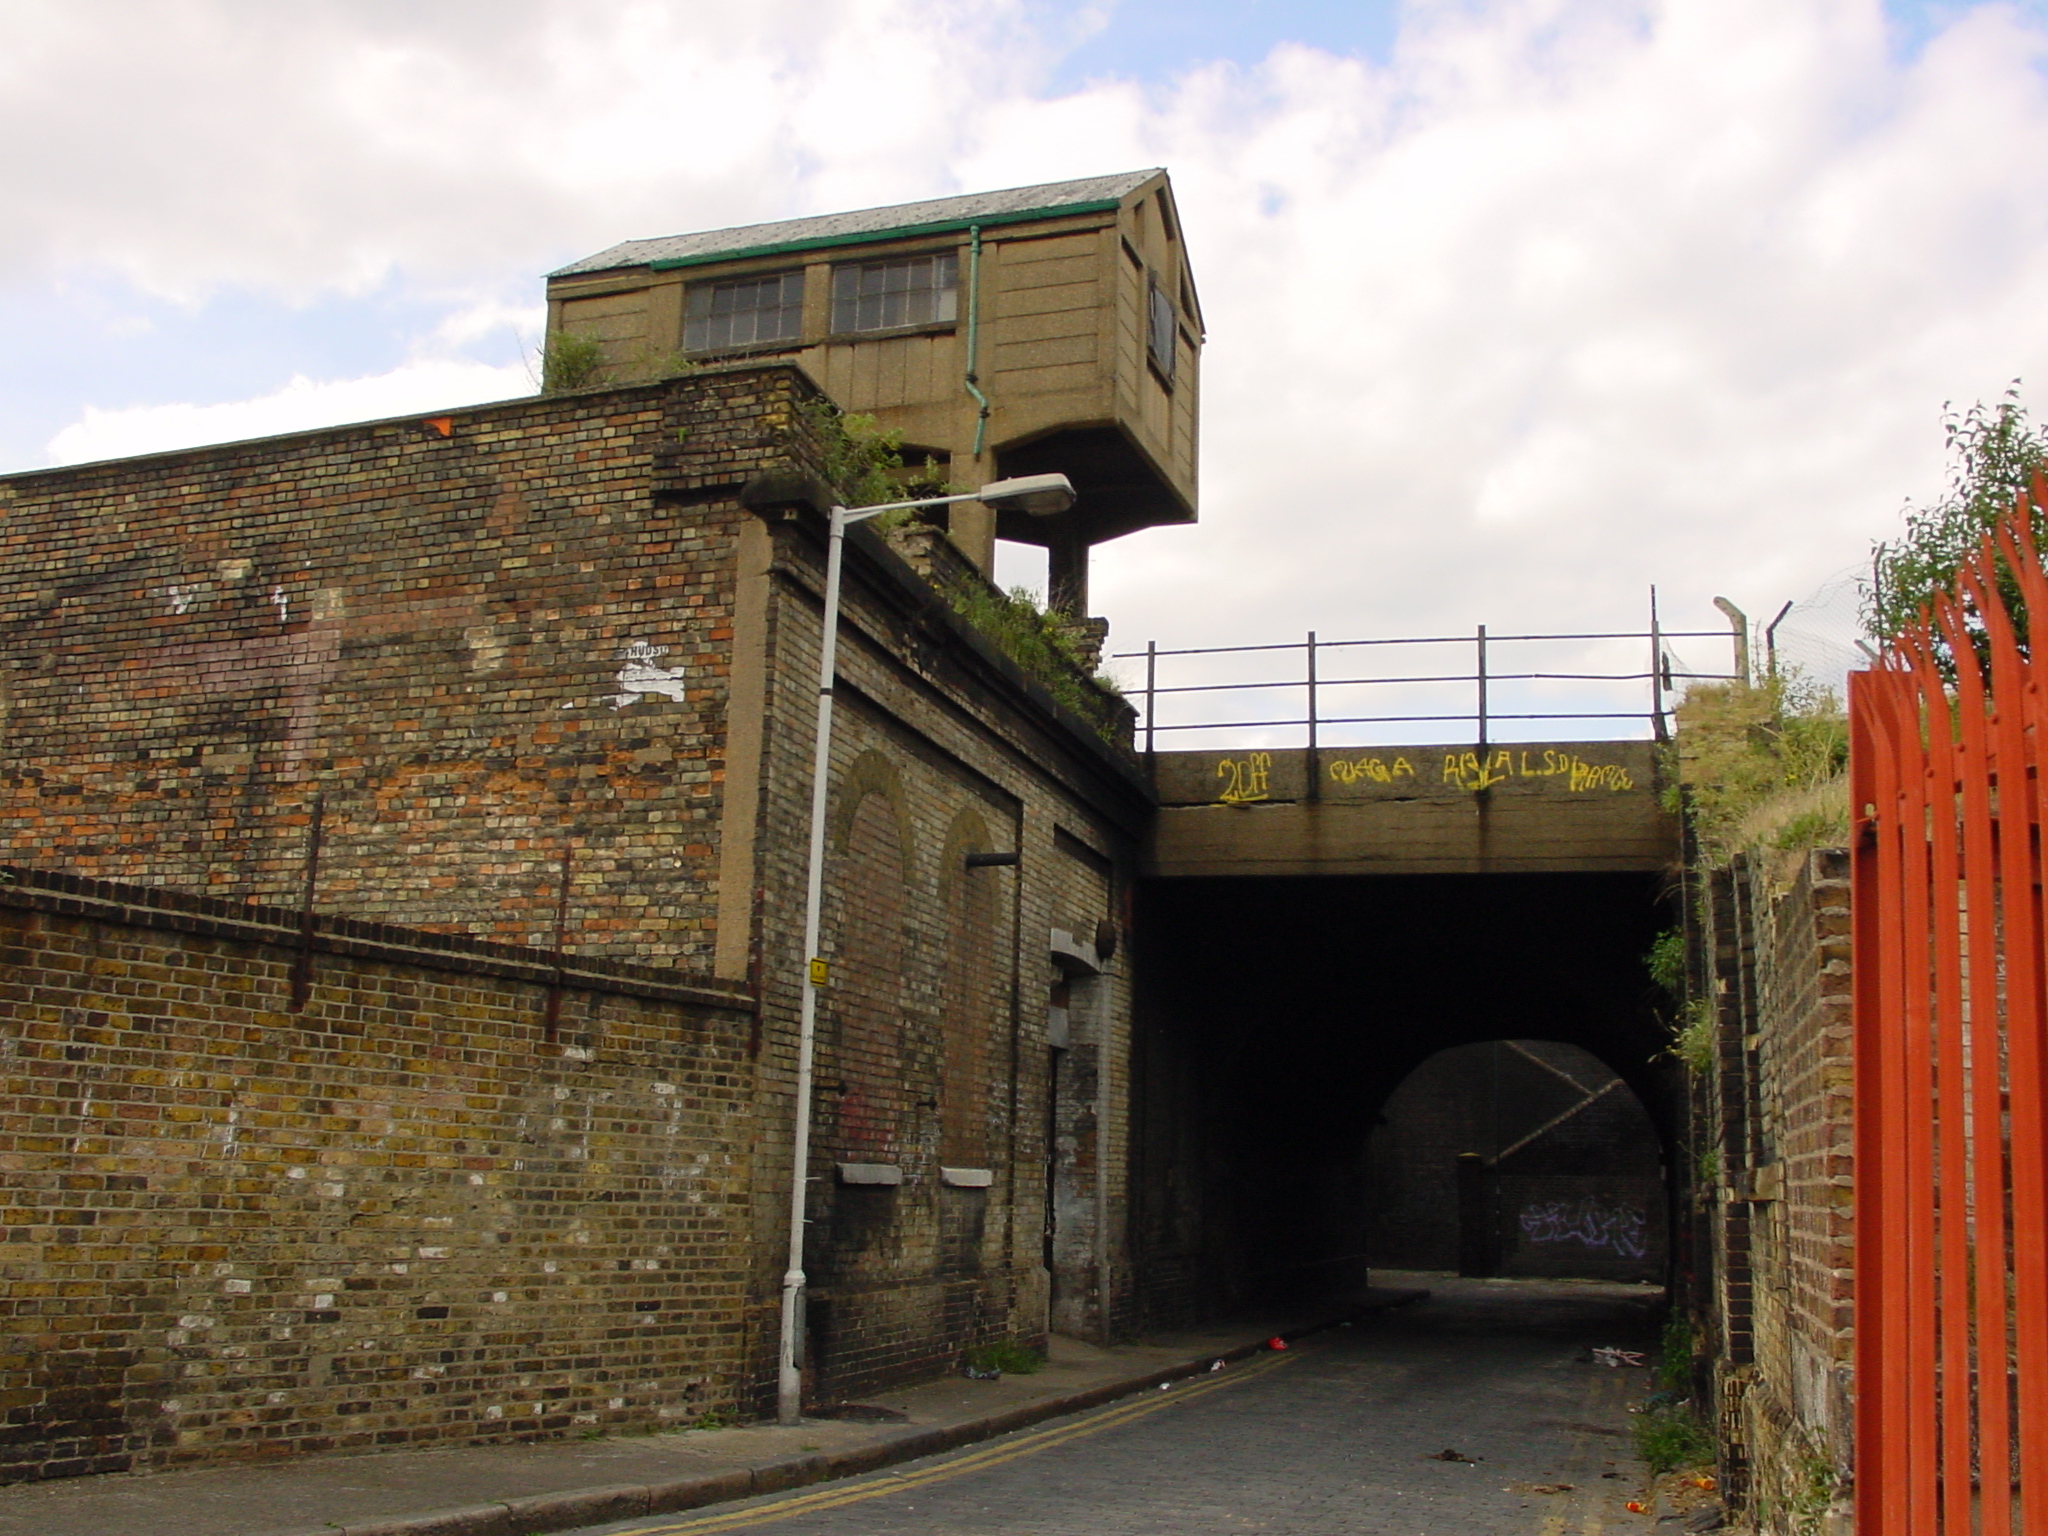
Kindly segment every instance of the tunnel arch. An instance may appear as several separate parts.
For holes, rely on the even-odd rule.
[[[1467,1274],[1656,1281],[1664,1277],[1668,1252],[1665,1150],[1647,1109],[1622,1077],[1590,1051],[1562,1041],[1501,1039],[1448,1047],[1430,1056],[1390,1093],[1368,1136],[1366,1251],[1370,1265],[1415,1270],[1456,1270]]]
[[[1136,895],[1130,1247],[1143,1315],[1163,1323],[1257,1299],[1363,1284],[1370,1267],[1368,1145],[1373,1127],[1399,1086],[1438,1052],[1508,1039],[1553,1042],[1583,1050],[1616,1073],[1645,1110],[1668,1167],[1686,1114],[1684,1073],[1669,1056],[1669,1026],[1643,960],[1658,935],[1678,920],[1664,875],[1643,872],[1197,877],[1141,880]]]

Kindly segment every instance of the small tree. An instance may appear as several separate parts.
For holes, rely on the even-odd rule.
[[[1897,539],[1878,543],[1873,550],[1871,578],[1863,585],[1863,617],[1871,635],[1882,640],[1894,639],[1911,627],[1939,593],[1955,594],[1959,568],[2018,503],[2026,505],[2036,545],[2048,546],[2048,511],[2044,511],[2043,471],[2048,467],[2048,434],[2031,423],[2019,399],[2017,379],[1994,408],[1979,402],[1960,414],[1945,407],[1943,425],[1951,462],[1948,493],[1930,505],[1906,508],[1906,532]],[[2000,566],[1998,584],[2025,636],[2024,606],[2011,573]]]

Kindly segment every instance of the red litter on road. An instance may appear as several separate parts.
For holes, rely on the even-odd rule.
[[[1267,1341],[1267,1349],[1276,1351],[1285,1350],[1289,1347],[1283,1336],[1274,1336]]]

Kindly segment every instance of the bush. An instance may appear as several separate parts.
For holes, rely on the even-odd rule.
[[[1951,461],[1948,493],[1930,505],[1906,508],[1906,532],[1897,539],[1876,544],[1872,557],[1872,576],[1863,589],[1865,622],[1873,635],[1889,640],[1908,630],[1937,594],[1955,592],[1957,571],[1984,539],[2017,506],[2024,505],[2037,547],[2048,543],[2048,512],[2044,512],[2041,476],[2048,463],[2048,435],[2033,426],[2019,400],[2017,379],[1995,408],[1979,402],[1960,415],[1945,407],[1943,426]],[[2023,636],[2026,631],[2017,585],[2001,565],[1998,584]]]
[[[1847,840],[1847,720],[1837,695],[1792,671],[1753,685],[1738,683],[1703,685],[1690,690],[1680,708],[1678,741],[1685,792],[1702,850],[1709,863],[1719,864],[1744,847],[1769,846],[1787,850]]]
[[[599,339],[589,334],[559,331],[549,332],[541,349],[541,393],[549,394],[570,392],[588,387],[595,383],[604,366],[603,347]]]

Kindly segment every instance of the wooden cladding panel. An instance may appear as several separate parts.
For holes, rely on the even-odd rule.
[[[564,329],[594,336],[608,344],[645,340],[646,331],[646,296],[643,290],[629,293],[568,300],[563,303],[562,324]]]
[[[1005,319],[1062,312],[1073,312],[1092,324],[1097,313],[1098,284],[1092,280],[1082,282],[1066,282],[1021,288],[1005,293],[1001,307]]]

